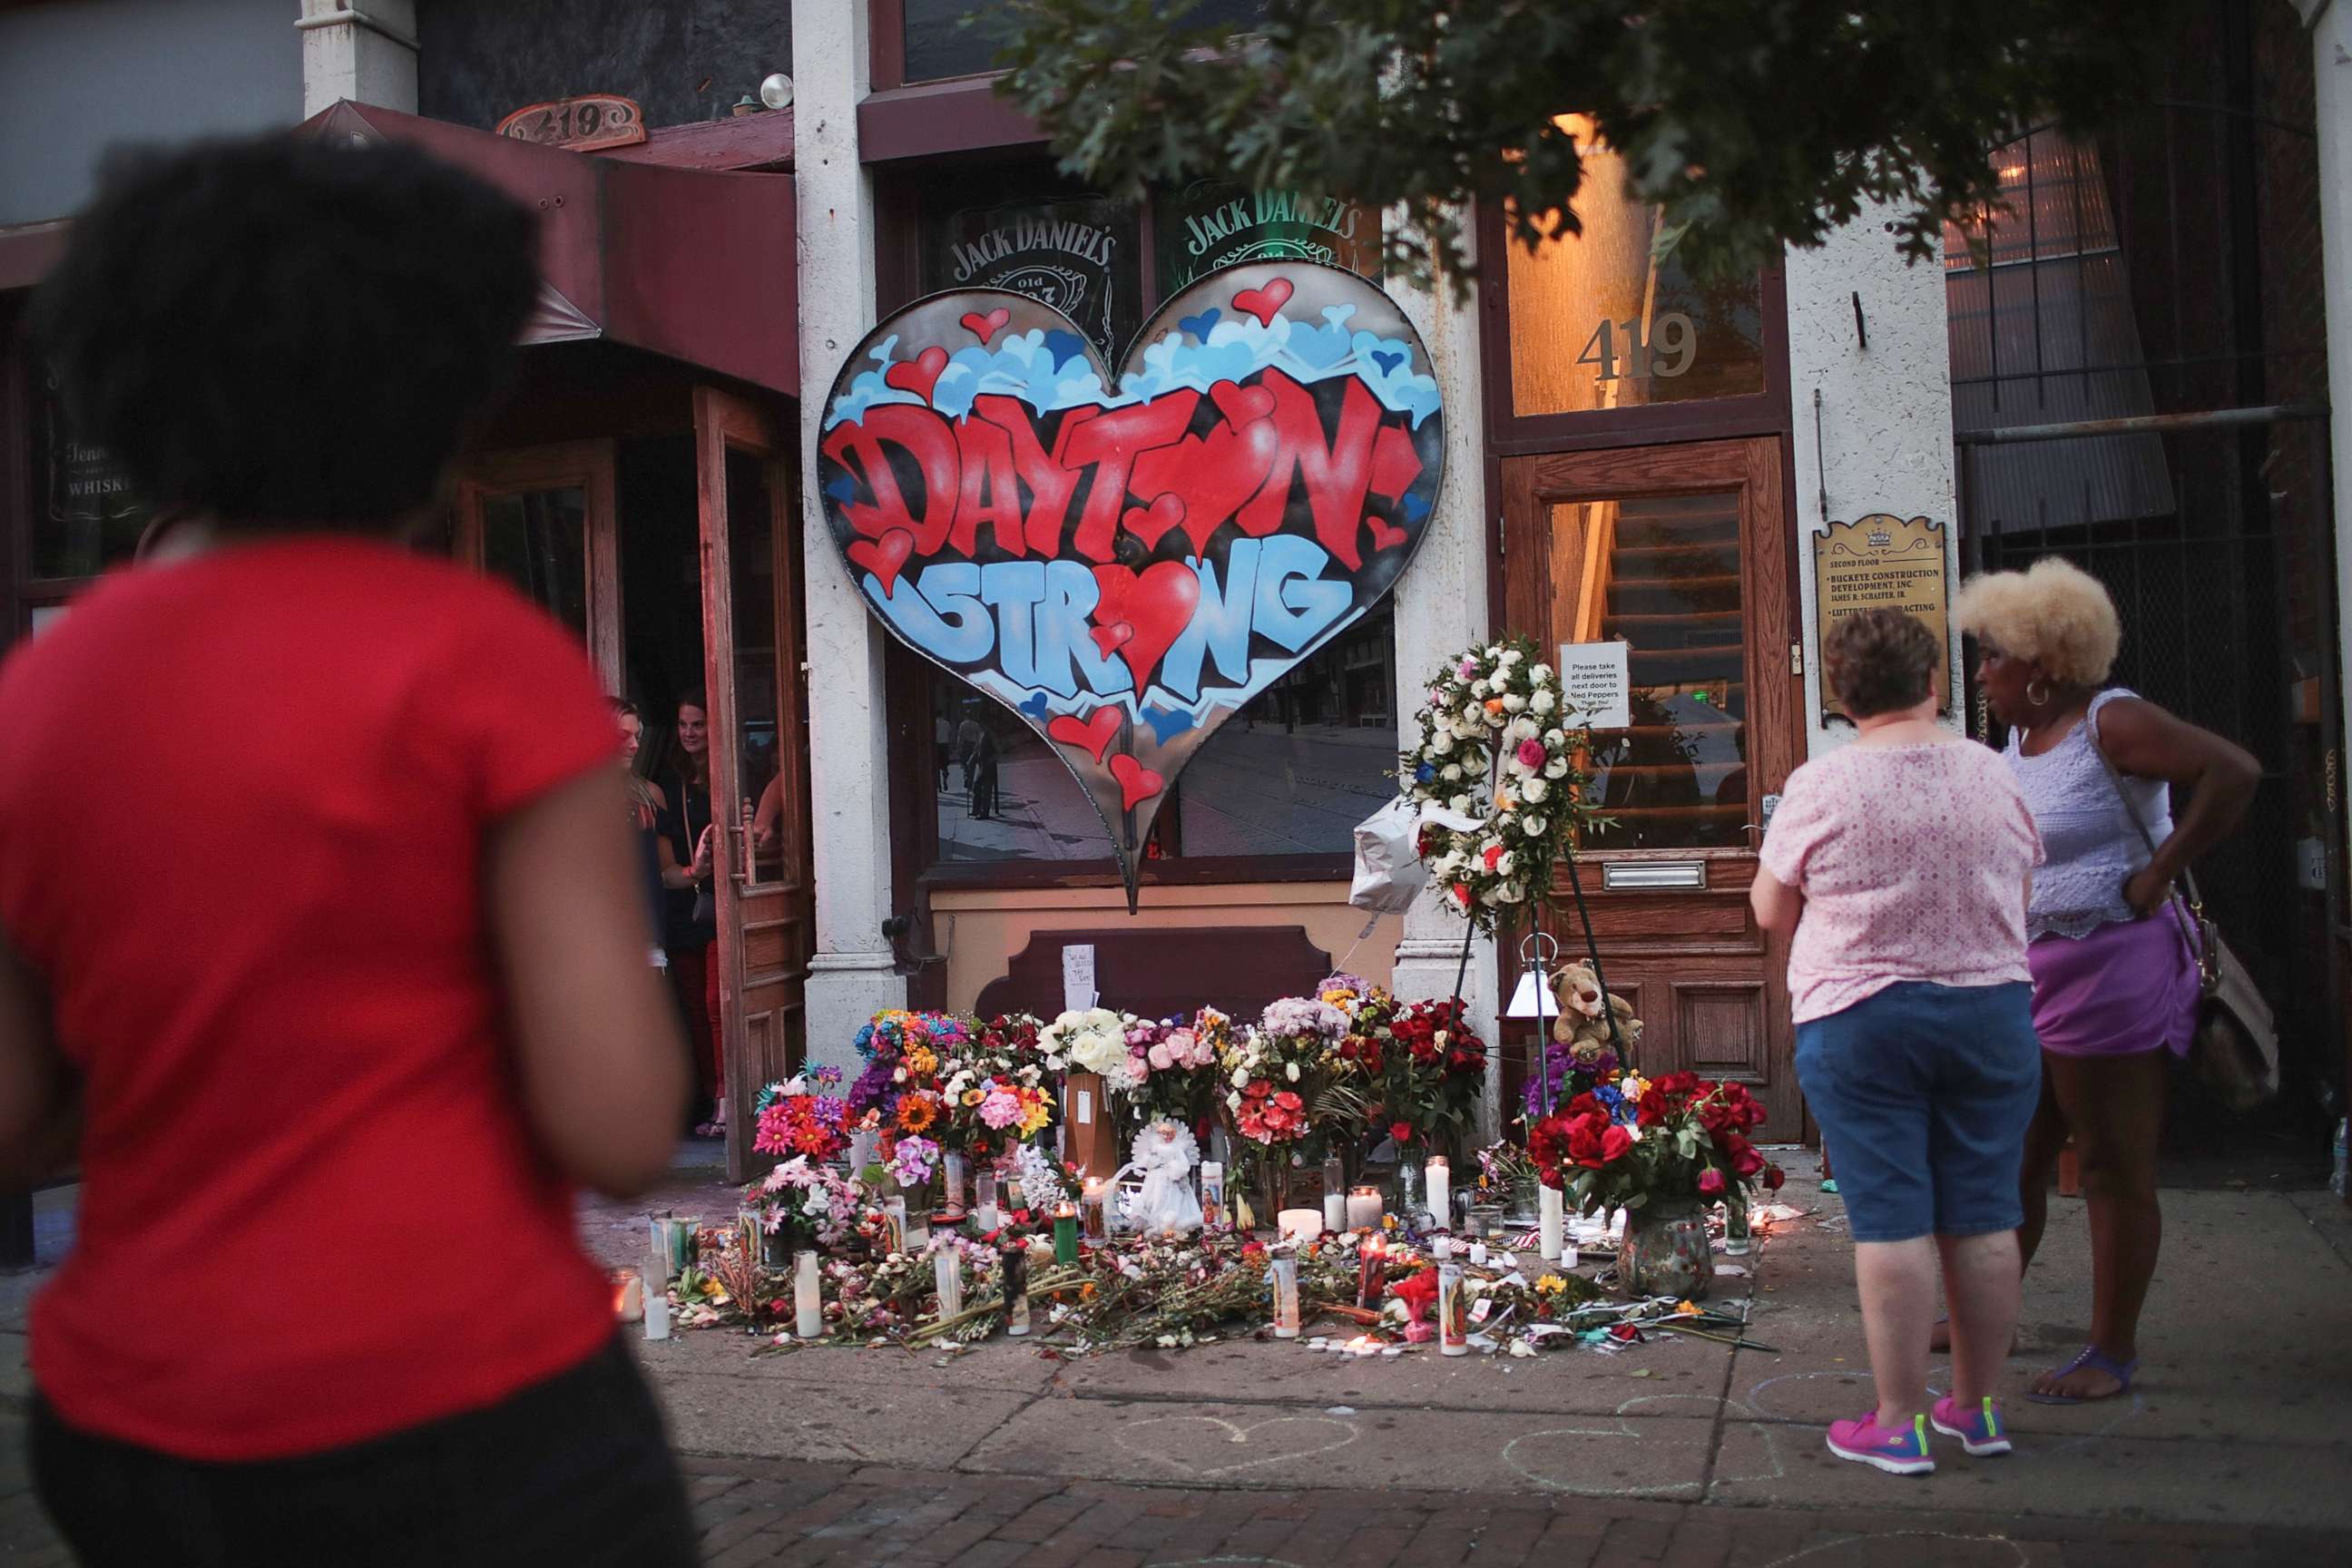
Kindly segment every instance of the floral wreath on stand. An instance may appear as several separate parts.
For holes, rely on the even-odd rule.
[[[1417,713],[1422,737],[1419,746],[1402,753],[1399,783],[1419,814],[1417,848],[1448,908],[1490,936],[1521,909],[1549,897],[1554,866],[1569,852],[1580,828],[1593,820],[1581,794],[1592,778],[1580,763],[1591,748],[1589,730],[1574,724],[1558,671],[1534,656],[1539,651],[1528,637],[1515,637],[1465,651],[1442,668]]]

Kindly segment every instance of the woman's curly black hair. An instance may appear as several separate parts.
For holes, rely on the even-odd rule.
[[[534,216],[494,188],[411,147],[275,134],[110,158],[96,203],[75,221],[64,260],[37,299],[34,327],[80,432],[114,452],[155,509],[205,512],[235,526],[379,526],[427,503],[465,424],[501,384],[537,288]]]

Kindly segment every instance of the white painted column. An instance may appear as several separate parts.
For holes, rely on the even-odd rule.
[[[2337,604],[2352,607],[2352,0],[2294,0],[2313,35],[2315,128],[2317,142],[2327,379],[2329,388]],[[2339,700],[2346,705],[2344,735],[2352,733],[2352,639],[2339,639]]]
[[[1800,590],[1802,616],[1809,754],[1817,755],[1849,740],[1853,731],[1843,722],[1824,730],[1822,721],[1812,539],[1832,521],[1847,521],[1876,511],[1943,521],[1951,582],[1958,584],[1957,498],[1952,430],[1945,278],[1938,259],[1907,265],[1885,226],[1893,209],[1867,208],[1815,249],[1789,249],[1786,265]],[[1960,690],[1958,637],[1952,647],[1952,689]],[[1949,722],[1959,727],[1963,717],[1956,708]]]
[[[827,529],[816,478],[824,400],[845,356],[876,321],[872,183],[860,163],[856,108],[869,80],[866,0],[793,0],[793,19],[803,494],[803,531],[808,659],[807,713],[813,814],[816,948],[805,993],[811,1063],[851,1065],[855,1033],[878,1009],[906,1005],[907,989],[880,926],[891,910],[890,771],[882,631],[851,582]]]
[[[301,16],[295,25],[302,33],[303,114],[307,119],[345,100],[415,114],[418,104],[416,30],[414,0],[301,0]]]
[[[1490,632],[1487,559],[1493,535],[1487,521],[1478,303],[1475,291],[1458,307],[1443,281],[1431,291],[1398,289],[1398,303],[1423,339],[1444,399],[1446,465],[1443,486],[1422,543],[1396,585],[1394,648],[1401,747],[1418,744],[1418,727],[1412,716],[1425,696],[1425,683],[1439,663]],[[1453,996],[1461,965],[1466,922],[1443,910],[1433,890],[1425,889],[1405,915],[1392,983],[1396,995],[1408,998]],[[1475,940],[1462,990],[1484,1038],[1496,1041],[1495,943],[1483,936]],[[1479,1132],[1491,1141],[1499,1126],[1500,1052],[1491,1052]]]

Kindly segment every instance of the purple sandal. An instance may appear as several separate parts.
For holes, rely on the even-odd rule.
[[[2119,1386],[2112,1394],[2088,1396],[2076,1396],[2029,1391],[2023,1395],[2028,1401],[2048,1405],[2075,1405],[2120,1396],[2130,1392],[2138,1363],[2137,1359],[2120,1363],[2105,1355],[2094,1345],[2087,1345],[2068,1363],[2056,1371],[2054,1376],[2063,1377],[2074,1371],[2087,1368],[2103,1373],[2116,1380]]]

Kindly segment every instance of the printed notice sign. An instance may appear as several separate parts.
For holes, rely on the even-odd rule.
[[[1949,655],[1948,610],[1949,593],[1943,525],[1924,516],[1903,520],[1888,512],[1864,516],[1852,522],[1833,522],[1813,539],[1820,637],[1848,616],[1868,608],[1895,608],[1913,616],[1925,624]],[[1845,716],[1825,682],[1822,693],[1823,716]],[[1948,690],[1941,706],[1949,710]],[[1816,668],[1822,667],[1816,644]]]
[[[1632,724],[1629,645],[1622,641],[1560,644],[1559,668],[1570,721],[1596,730],[1625,729]]]

